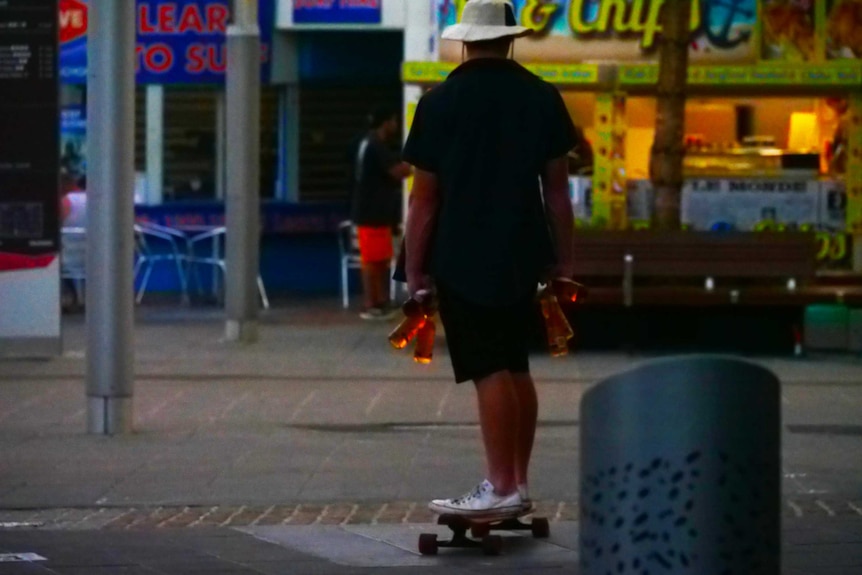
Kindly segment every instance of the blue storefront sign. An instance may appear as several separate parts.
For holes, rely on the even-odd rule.
[[[136,0],[137,40],[135,58],[138,82],[142,84],[216,84],[224,82],[227,61],[226,44],[226,31],[230,15],[229,0]],[[66,83],[85,83],[87,72],[87,3],[83,0],[68,0],[61,3],[60,11],[61,33],[60,70],[61,80]],[[262,46],[262,81],[267,84],[270,80],[272,40],[276,6],[276,0],[260,0],[259,16]]]
[[[294,0],[293,20],[295,24],[380,24],[382,20],[382,0]]]

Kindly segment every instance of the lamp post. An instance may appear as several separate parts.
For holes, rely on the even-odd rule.
[[[135,3],[115,0],[89,0],[88,67],[88,122],[90,158],[88,170],[87,247],[87,424],[89,433],[110,435],[131,433],[133,421],[134,353],[133,337],[134,309],[133,293],[134,223],[134,175]]]
[[[260,149],[260,69],[261,47],[257,0],[234,0],[232,4],[232,21],[227,30],[226,117],[227,148],[226,153],[226,228],[226,339],[232,342],[251,343],[257,340],[259,304],[257,288],[259,269],[260,218],[259,197]]]

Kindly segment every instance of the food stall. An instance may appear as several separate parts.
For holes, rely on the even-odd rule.
[[[715,331],[717,340],[741,341],[748,335],[759,343],[771,332],[779,349],[824,348],[862,350],[862,312],[852,308],[862,302],[862,289],[857,285],[862,269],[862,89],[862,0],[692,0],[689,76],[687,92],[682,231],[675,234],[650,231],[653,201],[648,161],[655,136],[659,46],[663,0],[512,0],[519,23],[534,29],[535,35],[515,42],[515,58],[558,87],[572,117],[593,146],[593,170],[570,171],[571,195],[578,229],[578,260],[603,277],[578,273],[591,285],[590,306],[577,315],[602,314],[578,330],[594,339],[631,331],[635,312],[650,316],[645,340],[660,340],[658,331],[680,335]],[[463,58],[460,44],[441,42],[434,62],[406,62],[403,73],[405,84],[426,89],[442,81]],[[434,0],[438,30],[457,22],[466,0]],[[408,123],[422,90],[405,91]],[[674,313],[679,305],[700,306],[700,314]],[[616,251],[633,247],[641,255],[621,259]],[[613,309],[604,307],[597,288],[606,289]],[[694,317],[712,317],[714,330],[697,323]],[[712,266],[739,277],[713,277]],[[651,266],[655,276],[638,276]]]
[[[681,218],[685,229],[695,231],[811,231],[819,234],[821,267],[837,272],[862,271],[862,257],[854,263],[853,244],[862,232],[862,63],[857,59],[861,52],[862,0],[699,0],[693,1],[686,134],[685,180]],[[649,229],[652,202],[648,168],[656,121],[657,60],[662,0],[513,0],[519,22],[536,30],[536,35],[516,42],[515,57],[560,89],[570,113],[592,144],[595,160],[591,176],[572,174],[572,198],[579,227],[599,230]],[[442,42],[438,62],[406,62],[403,77],[407,84],[430,86],[444,79],[463,57],[456,43]],[[436,0],[439,28],[455,23],[466,0]],[[407,101],[408,117],[415,101]]]

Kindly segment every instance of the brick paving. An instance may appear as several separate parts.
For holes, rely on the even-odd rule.
[[[430,497],[457,495],[476,482],[482,466],[472,389],[453,385],[442,341],[433,364],[422,369],[384,345],[389,325],[360,322],[333,301],[278,310],[264,317],[260,344],[235,347],[222,342],[223,323],[193,310],[142,310],[136,330],[135,434],[110,438],[85,435],[85,362],[83,324],[74,317],[65,325],[65,356],[52,361],[0,362],[0,553],[34,549],[61,557],[69,546],[80,546],[79,558],[62,568],[49,565],[46,570],[2,568],[0,573],[94,575],[206,572],[353,574],[367,571],[345,570],[302,554],[284,551],[292,560],[305,561],[303,568],[264,564],[272,548],[236,535],[232,528],[301,527],[324,535],[328,528],[427,524],[436,518],[425,506]],[[786,574],[846,575],[862,572],[862,387],[862,361],[852,357],[757,358],[783,380],[783,516],[792,546]],[[560,361],[538,354],[532,360],[542,404],[531,490],[540,499],[537,512],[562,528],[577,522],[578,411],[581,397],[593,382],[651,359],[624,354],[574,354]],[[155,553],[205,541],[213,550],[192,569],[143,567],[132,559],[113,570],[115,558],[105,557],[99,571],[88,568],[102,538]],[[257,563],[240,568],[224,559],[225,546],[255,555]],[[546,572],[533,564],[528,572]],[[462,565],[458,573],[476,572]]]
[[[357,503],[276,505],[267,507],[249,506],[123,508],[105,508],[30,510],[0,510],[0,530],[25,529],[53,530],[123,530],[142,531],[156,529],[203,529],[217,527],[240,527],[286,525],[377,525],[434,523],[436,515],[426,508],[426,502],[413,502],[400,501],[388,503]],[[862,518],[862,499],[854,501],[814,498],[785,498],[782,508],[783,517],[791,519]],[[548,518],[552,522],[578,521],[578,506],[576,502],[538,501],[535,515]]]

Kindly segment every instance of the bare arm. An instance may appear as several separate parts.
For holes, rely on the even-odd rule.
[[[543,176],[543,186],[546,209],[558,259],[554,273],[554,277],[571,279],[574,274],[574,256],[573,252],[574,216],[569,194],[568,169],[566,156],[548,161]]]
[[[436,226],[439,203],[439,190],[437,177],[433,173],[417,169],[415,174],[412,193],[410,197],[405,235],[406,251],[406,272],[408,283],[408,291],[411,296],[424,289],[430,289],[430,280],[425,273],[427,252],[429,251],[433,232]]]

